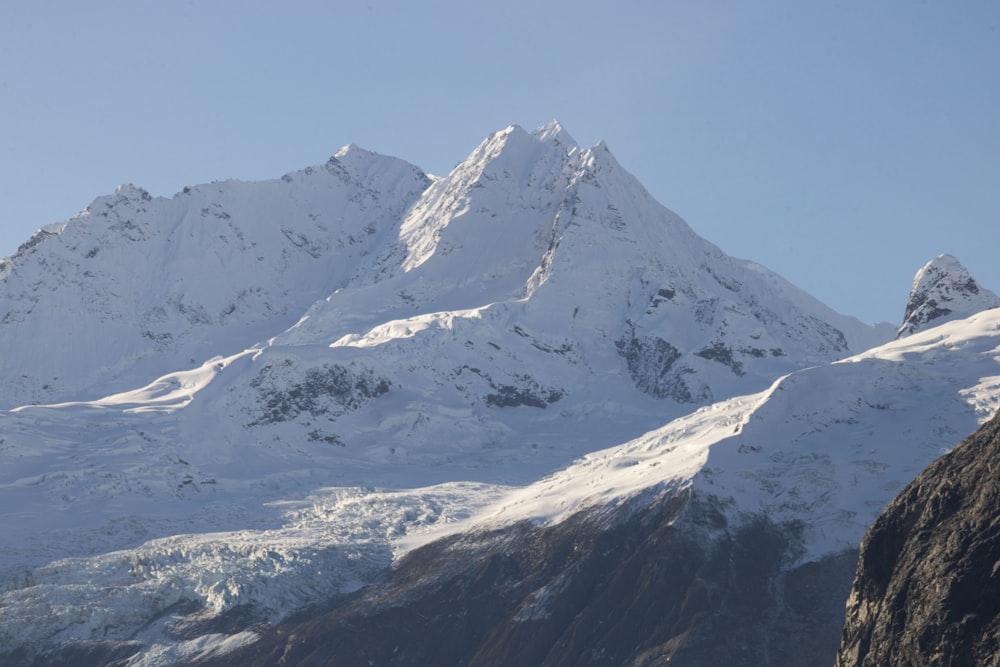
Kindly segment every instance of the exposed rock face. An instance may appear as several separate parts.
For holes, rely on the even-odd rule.
[[[903,322],[897,334],[897,339],[952,320],[964,318],[989,308],[1000,307],[1000,297],[980,286],[956,258],[950,255],[942,254],[922,267],[916,274],[907,303]]]
[[[857,575],[847,607],[847,619],[837,663],[838,667],[914,665],[971,666],[1000,665],[1000,462],[1000,413],[920,475],[890,504],[869,531],[862,543]]]
[[[586,514],[544,529],[523,523],[500,531],[457,536],[424,547],[407,556],[383,584],[370,587],[323,613],[316,613],[268,631],[242,654],[230,654],[216,664],[475,665],[780,665],[827,664],[834,658],[839,632],[839,618],[856,554],[848,552],[788,570],[785,565],[796,550],[797,526],[778,526],[762,518],[739,527],[730,527],[710,502],[690,501],[684,491],[660,503],[625,510],[611,529],[598,529]]]

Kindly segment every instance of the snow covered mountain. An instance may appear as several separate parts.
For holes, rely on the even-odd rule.
[[[0,407],[94,397],[140,386],[164,373],[197,365],[215,355],[241,350],[289,327],[316,300],[349,283],[368,265],[365,259],[395,234],[399,218],[432,181],[415,166],[348,146],[322,166],[306,168],[273,181],[246,183],[230,181],[188,188],[170,199],[154,197],[140,188],[125,184],[111,196],[100,197],[70,221],[42,228],[11,257],[0,261],[0,369],[6,381],[0,391]]]
[[[905,310],[903,323],[897,333],[897,338],[912,334],[925,328],[956,319],[961,319],[986,309],[1000,307],[1000,296],[981,287],[958,260],[950,255],[942,254],[922,267],[915,276]]]
[[[774,371],[829,360],[885,339],[883,333],[834,313],[765,269],[726,257],[656,202],[620,167],[604,145],[582,151],[555,122],[531,134],[513,126],[490,137],[447,177],[434,181],[414,166],[349,145],[325,164],[261,183],[223,182],[189,188],[169,199],[155,198],[136,186],[123,186],[67,222],[43,228],[14,255],[0,262],[0,370],[8,380],[0,391],[0,404],[6,407],[93,398],[142,385],[155,377],[237,352],[276,336],[282,344],[332,343],[345,336],[363,337],[385,322],[512,304],[539,326],[556,324],[589,339],[594,330],[622,345],[638,384],[651,394],[698,402],[729,391],[713,376],[771,376]],[[663,376],[643,376],[638,359],[660,356]]]
[[[412,165],[347,146],[327,163],[268,182],[201,185],[163,200],[128,185],[68,222],[46,228],[0,265],[0,322],[7,411],[0,412],[0,551],[0,646],[15,647],[26,660],[40,650],[125,652],[136,665],[202,660],[270,642],[264,630],[294,612],[381,581],[401,556],[440,537],[523,523],[552,526],[583,511],[592,530],[605,530],[633,510],[689,497],[724,520],[711,529],[686,510],[668,519],[710,542],[763,514],[778,526],[796,526],[786,559],[791,568],[855,548],[872,517],[917,471],[996,407],[997,310],[885,344],[896,327],[872,327],[834,312],[761,266],[726,256],[649,196],[602,145],[582,150],[556,122],[531,133],[514,126],[494,134],[444,178],[431,178]],[[912,418],[905,438],[894,431]]]

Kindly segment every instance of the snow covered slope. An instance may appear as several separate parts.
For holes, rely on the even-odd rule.
[[[512,489],[464,523],[402,539],[403,547],[426,545],[401,557],[390,575],[329,610],[267,629],[233,657],[247,665],[267,665],[279,660],[368,658],[378,664],[681,664],[750,664],[777,667],[832,664],[840,639],[860,536],[885,503],[917,472],[1000,407],[1000,310],[992,309],[964,321],[955,321],[839,362],[795,372],[776,381],[769,390],[706,407],[622,445],[589,454],[567,468],[524,487]],[[945,484],[944,506],[955,507],[954,484]],[[886,573],[884,557],[868,555]]]
[[[40,457],[61,459],[63,471],[4,484],[5,506],[23,513],[58,513],[57,489],[67,509],[78,508],[82,517],[95,499],[102,507],[124,502],[123,483],[141,486],[149,504],[135,503],[135,492],[100,527],[71,529],[73,518],[59,531],[45,535],[24,530],[8,536],[1,625],[4,646],[82,639],[139,637],[145,656],[182,655],[185,649],[167,638],[184,634],[181,629],[241,604],[253,604],[256,620],[277,618],[307,604],[379,579],[383,568],[401,553],[444,535],[530,520],[552,523],[584,509],[600,517],[639,495],[649,502],[684,488],[724,509],[734,527],[762,512],[777,523],[796,522],[804,526],[797,558],[810,560],[856,546],[873,517],[916,473],[1000,407],[1000,310],[993,309],[964,320],[951,322],[841,361],[791,373],[761,392],[707,406],[619,446],[590,453],[561,470],[519,487],[461,480],[454,466],[444,473],[455,480],[424,487],[402,482],[433,478],[434,472],[341,461],[340,474],[369,476],[375,485],[323,487],[338,474],[331,454],[311,471],[241,480],[207,478],[165,442],[150,441],[149,431],[135,433],[142,412],[116,412],[111,420],[98,405],[24,409],[6,418],[14,421],[30,415],[38,440],[28,447],[12,447],[11,423],[6,424],[5,464],[16,463],[44,443]],[[114,428],[114,447],[74,453],[53,440],[70,423],[74,429]],[[176,488],[158,488],[149,481],[165,477],[156,467],[175,470]],[[139,626],[171,609],[176,611],[136,635]],[[67,551],[86,551],[92,555],[56,558]],[[101,479],[101,489],[82,481],[90,475]],[[21,569],[10,567],[10,557],[21,559]],[[18,438],[27,435],[29,424],[21,423]],[[18,523],[9,508],[4,522]],[[143,542],[158,533],[172,536]]]
[[[803,560],[858,546],[861,536],[889,499],[928,464],[1000,410],[1000,309],[990,309],[964,320],[954,321],[832,364],[809,368],[779,378],[765,391],[700,408],[628,443],[589,454],[557,474],[503,497],[494,514],[483,513],[483,522],[538,518],[556,522],[589,505],[612,507],[638,493],[662,485],[667,492],[689,483],[697,494],[714,497],[731,512],[735,523],[762,512],[776,522],[802,521],[806,525]]]
[[[291,326],[315,300],[354,280],[366,265],[366,258],[397,235],[399,217],[432,181],[415,166],[348,146],[324,165],[293,172],[277,180],[251,183],[228,181],[187,188],[170,199],[155,197],[133,185],[120,186],[114,194],[99,198],[70,221],[41,229],[11,257],[0,260],[0,369],[5,381],[0,389],[0,407],[98,396],[141,385],[162,374],[196,365],[217,354],[242,349]]]

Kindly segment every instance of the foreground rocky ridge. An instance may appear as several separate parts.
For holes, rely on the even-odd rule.
[[[997,472],[1000,459],[1000,413],[939,460],[935,461],[890,503],[863,540],[856,577],[847,606],[847,617],[837,667],[890,667],[908,665],[982,667],[1000,664],[1000,479]]]

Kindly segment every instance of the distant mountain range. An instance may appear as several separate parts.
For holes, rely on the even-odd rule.
[[[795,664],[796,654],[834,658],[857,549],[865,530],[897,490],[1000,406],[1000,298],[980,285],[949,255],[934,259],[917,274],[901,327],[871,326],[833,311],[761,265],[728,257],[651,197],[602,144],[582,150],[557,122],[528,133],[515,125],[490,136],[444,178],[401,161],[348,145],[323,165],[255,183],[228,181],[192,187],[167,200],[125,185],[65,223],[46,226],[0,264],[0,407],[0,553],[0,648],[13,664],[179,664],[273,660],[280,654],[319,662],[335,655],[349,664],[507,664],[659,664],[666,656],[698,663],[746,652],[759,664]],[[667,615],[627,631],[606,625],[611,612]],[[642,589],[657,591],[657,603],[628,607]],[[458,617],[469,625],[457,640]]]

